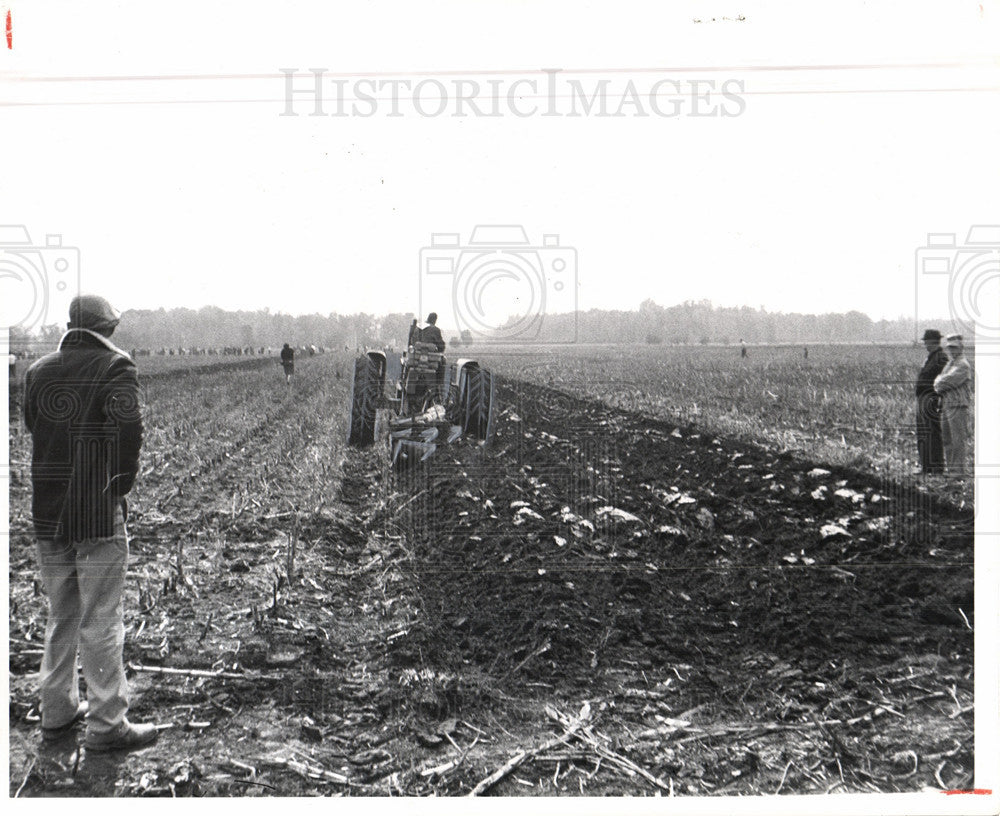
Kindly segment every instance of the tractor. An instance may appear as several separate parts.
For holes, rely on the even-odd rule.
[[[371,446],[376,440],[376,421],[380,408],[388,412],[388,435],[392,467],[399,470],[427,461],[439,447],[452,444],[463,438],[488,443],[494,435],[494,387],[492,374],[473,359],[461,358],[448,365],[443,354],[433,344],[416,341],[402,355],[373,349],[355,360],[350,405],[348,444],[358,447]]]

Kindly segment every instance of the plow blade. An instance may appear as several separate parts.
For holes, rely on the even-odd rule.
[[[392,452],[391,463],[393,467],[400,468],[426,461],[437,451],[437,444],[408,439],[393,439],[392,444]]]
[[[400,467],[428,460],[440,446],[448,445],[458,440],[462,435],[462,427],[445,422],[438,422],[430,425],[415,425],[390,431],[389,436],[391,451],[391,462],[394,467]]]

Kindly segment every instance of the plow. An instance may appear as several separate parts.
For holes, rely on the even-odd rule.
[[[417,341],[402,354],[377,350],[369,351],[355,359],[351,394],[348,444],[357,447],[371,446],[387,430],[390,461],[394,469],[403,469],[428,460],[441,448],[469,440],[484,445],[491,441],[495,430],[494,388],[492,373],[470,358],[460,358],[450,364],[433,344]],[[386,419],[379,423],[380,415]]]

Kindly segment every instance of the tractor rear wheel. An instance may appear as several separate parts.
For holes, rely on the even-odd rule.
[[[494,419],[493,415],[494,401],[494,390],[492,373],[484,369],[474,368],[466,374],[467,380],[464,396],[464,409],[462,419],[463,434],[482,440],[489,440],[493,433]]]
[[[380,380],[378,368],[370,358],[366,356],[358,358],[355,362],[354,375],[350,404],[351,410],[348,438],[348,445],[365,446],[374,444],[375,436],[376,411],[380,395]]]

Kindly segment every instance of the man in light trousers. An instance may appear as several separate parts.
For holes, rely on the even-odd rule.
[[[123,665],[124,634],[122,601],[128,557],[126,496],[136,480],[143,431],[139,407],[137,371],[132,359],[108,340],[120,318],[104,298],[84,294],[72,300],[68,328],[57,350],[34,363],[26,374],[24,416],[33,439],[32,470],[32,511],[42,580],[49,603],[44,652],[39,677],[43,740],[57,741],[71,734],[76,724],[86,719],[86,749],[95,752],[135,749],[150,744],[157,736],[156,726],[132,724],[127,720],[128,688]],[[89,699],[80,701],[77,673],[78,652]]]
[[[945,347],[949,360],[944,369],[934,380],[934,391],[941,396],[942,439],[947,473],[959,476],[968,475],[968,445],[970,424],[972,368],[965,356],[962,336],[957,333],[946,336]]]

